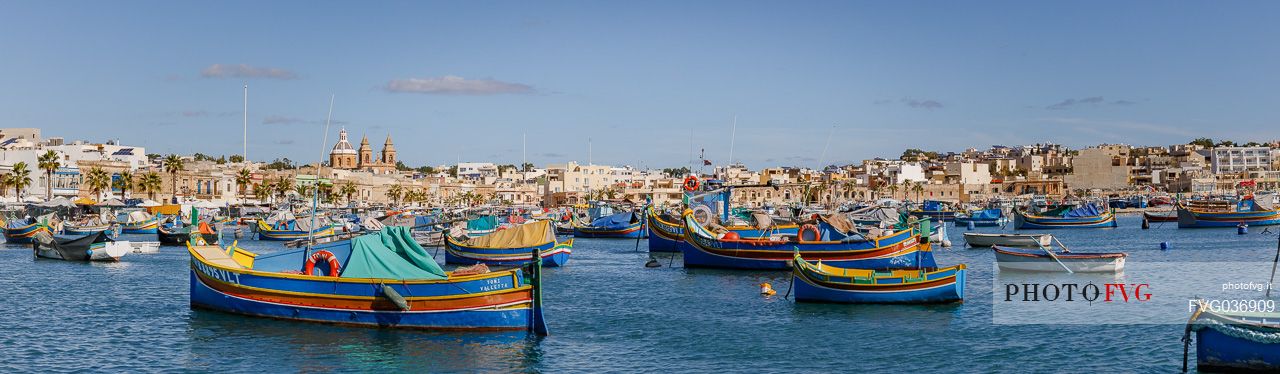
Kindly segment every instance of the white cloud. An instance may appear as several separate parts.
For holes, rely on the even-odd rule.
[[[485,95],[508,94],[525,94],[534,92],[534,88],[528,85],[517,83],[504,82],[491,79],[467,79],[456,76],[443,76],[444,77],[398,79],[389,81],[383,88],[388,92],[403,93],[415,93],[449,95]]]
[[[291,71],[279,68],[263,67],[257,67],[244,64],[238,64],[234,65],[226,64],[214,64],[201,71],[201,76],[207,78],[256,78],[279,79],[289,80],[298,78],[297,74]]]

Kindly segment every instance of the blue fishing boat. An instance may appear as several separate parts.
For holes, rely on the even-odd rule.
[[[11,220],[0,221],[4,229],[4,236],[7,243],[21,244],[32,243],[34,237],[40,233],[52,234],[47,226],[41,223],[31,219],[13,219]]]
[[[884,270],[840,268],[820,262],[809,262],[797,253],[794,258],[793,281],[796,301],[843,303],[946,303],[964,300],[965,264],[939,269],[894,269]]]
[[[288,219],[269,224],[262,220],[257,221],[258,226],[257,228],[258,240],[285,241],[304,239],[310,237],[318,237],[331,236],[335,234],[335,228],[330,224],[324,224],[309,230],[307,228],[307,223],[303,223],[296,219]]]
[[[1264,206],[1253,199],[1242,199],[1237,202],[1224,201],[1218,202],[1190,202],[1177,206],[1177,219],[1179,228],[1235,227],[1241,224],[1257,226],[1280,224],[1280,210],[1273,206]]]
[[[1197,369],[1202,372],[1280,372],[1280,313],[1232,313],[1216,312],[1209,308],[1207,303],[1199,302],[1199,306],[1190,319],[1183,339],[1185,345],[1190,343],[1191,333],[1195,332]],[[1184,353],[1184,372],[1186,366]]]
[[[789,269],[796,250],[806,259],[819,260],[840,267],[884,269],[895,268],[936,267],[929,244],[920,242],[920,233],[915,230],[906,230],[870,237],[860,234],[846,235],[834,232],[823,232],[815,225],[806,225],[800,229],[798,235],[784,239],[764,238],[741,238],[734,232],[713,233],[696,221],[691,210],[686,209],[683,215],[684,225],[684,238],[687,245],[682,246],[684,266],[689,267],[706,267],[740,269],[763,269],[782,270]],[[806,239],[806,232],[815,233],[815,240]]]
[[[650,252],[682,252],[681,247],[684,243],[683,234],[683,225],[679,218],[673,219],[667,219],[653,209],[647,209],[647,218],[648,244]],[[752,226],[727,226],[726,229],[736,233],[741,238],[754,238],[767,237],[775,235],[793,235],[797,234],[799,226],[793,223],[777,224],[770,223],[767,229],[762,229]]]
[[[1093,204],[1085,204],[1078,207],[1062,207],[1037,214],[1028,214],[1016,209],[1014,213],[1014,229],[1050,229],[1073,228],[1094,228],[1117,227],[1118,224],[1112,211]]]
[[[623,212],[601,217],[586,225],[574,224],[574,236],[582,238],[625,238],[632,239],[641,238],[645,236],[643,225],[644,221],[640,215],[635,212]]]
[[[927,217],[937,221],[942,221],[942,222],[955,220],[956,215],[956,211],[947,207],[946,203],[941,201],[925,200],[920,209],[912,210],[908,214],[918,217]]]
[[[981,227],[990,227],[999,226],[1007,221],[1001,209],[995,209],[989,209],[974,211],[964,215],[955,217],[956,226],[968,226],[971,222],[974,226]]]
[[[528,263],[531,258],[530,254],[535,249],[541,254],[543,266],[557,267],[566,264],[572,252],[573,239],[563,243],[558,242],[550,221],[543,220],[501,230],[490,234],[476,238],[458,239],[451,237],[446,238],[445,262],[449,264],[473,265],[479,263],[490,265],[522,265]]]
[[[379,232],[310,247],[265,254],[256,254],[234,246],[228,249],[215,246],[188,246],[190,257],[190,302],[192,307],[244,315],[323,323],[377,327],[443,330],[527,330],[539,335],[547,335],[546,326],[542,316],[542,292],[540,282],[541,266],[529,266],[529,277],[520,268],[464,275],[457,272],[445,272],[424,249],[415,243],[407,227],[388,227]]]

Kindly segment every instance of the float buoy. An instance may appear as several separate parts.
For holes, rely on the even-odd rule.
[[[812,224],[806,224],[801,226],[797,233],[799,240],[803,242],[818,241],[822,238],[819,230],[817,226]],[[812,232],[812,239],[808,238],[805,234],[807,232]]]
[[[1243,222],[1242,222],[1237,226],[1238,235],[1244,235],[1248,233],[1248,227],[1247,223]]]
[[[740,235],[738,233],[731,231],[729,231],[722,235],[721,240],[737,240],[741,239]]]
[[[324,260],[328,262],[329,268],[328,276],[337,277],[339,276],[340,265],[336,257],[333,253],[326,250],[319,250],[310,255],[304,265],[304,274],[309,275],[313,275],[314,269],[317,262]]]
[[[776,291],[772,288],[770,283],[764,282],[759,285],[761,294],[767,296],[772,296],[776,294]]]
[[[1161,242],[1160,245],[1160,249],[1163,250],[1167,250],[1171,247],[1170,246],[1168,242]]]
[[[689,175],[684,179],[683,184],[684,190],[692,192],[697,191],[699,187],[699,182],[697,176]]]

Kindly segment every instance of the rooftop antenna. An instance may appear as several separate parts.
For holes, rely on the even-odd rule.
[[[736,113],[733,117],[733,126],[731,134],[731,144],[728,163],[729,165],[733,165],[734,145],[736,138],[736,126],[737,118]]]

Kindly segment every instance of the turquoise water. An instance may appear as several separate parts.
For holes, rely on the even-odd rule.
[[[691,269],[667,266],[668,256],[660,255],[661,268],[646,268],[645,244],[627,240],[577,239],[569,267],[546,269],[547,316],[552,335],[538,340],[519,333],[437,333],[340,327],[254,318],[189,309],[186,249],[164,246],[158,254],[129,254],[118,263],[79,263],[34,259],[28,246],[6,245],[0,252],[0,325],[6,326],[0,340],[0,372],[89,370],[113,372],[177,371],[440,372],[465,371],[629,372],[706,371],[828,372],[853,368],[943,372],[1005,371],[1010,372],[1085,371],[1169,372],[1181,369],[1181,326],[992,325],[992,253],[963,248],[962,229],[950,228],[955,248],[937,250],[939,264],[968,263],[970,270],[964,304],[911,306],[797,304],[784,299],[789,273]],[[1238,237],[1233,229],[1178,230],[1171,222],[1142,232],[1138,217],[1125,216],[1118,229],[1064,230],[1053,232],[1076,251],[1126,251],[1131,261],[1271,261],[1276,252],[1275,236],[1255,233]],[[242,246],[259,251],[279,250],[279,242],[244,241]],[[772,282],[780,296],[761,297],[757,283]],[[1161,241],[1168,241],[1174,249],[1159,251]]]

